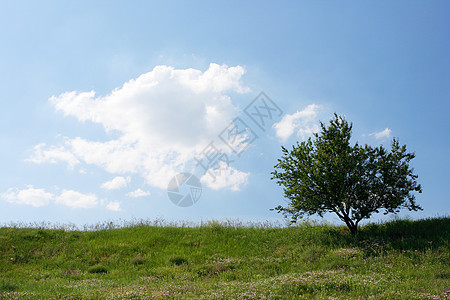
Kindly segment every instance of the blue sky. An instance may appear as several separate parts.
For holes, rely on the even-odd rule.
[[[270,178],[270,173],[281,154],[281,145],[289,146],[307,137],[316,130],[319,120],[327,122],[334,112],[345,115],[354,125],[353,140],[362,143],[389,145],[391,137],[399,137],[418,157],[412,162],[424,191],[416,199],[424,210],[420,212],[402,212],[402,216],[421,218],[448,214],[450,210],[448,191],[450,132],[448,120],[450,92],[450,5],[448,1],[334,1],[289,1],[279,2],[257,1],[134,1],[130,4],[123,1],[3,1],[0,13],[0,143],[1,168],[0,173],[0,222],[41,222],[88,224],[111,220],[151,219],[188,220],[235,219],[257,221],[283,219],[269,209],[284,203],[282,190]],[[181,172],[193,172],[202,182],[202,195],[194,205],[180,208],[168,199],[167,187],[171,178]],[[238,116],[257,137],[238,156],[221,142],[220,134]],[[243,111],[262,91],[282,110],[281,116],[276,114],[260,129]],[[203,172],[194,161],[211,142],[232,161],[216,178]],[[330,214],[326,219],[332,222],[338,220]],[[373,221],[382,220],[384,216],[373,216]]]

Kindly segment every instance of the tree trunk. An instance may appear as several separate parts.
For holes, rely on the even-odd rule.
[[[358,222],[354,222],[346,215],[344,215],[344,219],[343,217],[345,223],[349,229],[352,235],[356,235],[358,228]]]
[[[358,228],[358,224],[360,220],[358,220],[355,222],[353,222],[346,212],[341,210],[341,213],[339,213],[336,209],[335,211],[334,211],[336,214],[342,221],[344,221],[347,226],[349,229],[352,235],[356,235]]]
[[[347,224],[348,227],[350,231],[353,236],[356,235],[357,231],[358,228],[356,224],[354,225]]]

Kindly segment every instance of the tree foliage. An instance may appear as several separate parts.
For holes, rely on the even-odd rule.
[[[369,218],[372,214],[382,211],[386,213],[397,213],[402,207],[414,211],[422,208],[415,203],[415,192],[422,193],[422,188],[417,182],[417,178],[409,164],[416,154],[407,152],[406,145],[400,145],[398,139],[393,138],[390,151],[381,146],[375,148],[367,145],[362,146],[357,143],[353,146],[350,145],[352,126],[341,116],[335,114],[328,127],[321,123],[321,132],[314,134],[314,139],[309,139],[293,146],[291,150],[282,147],[282,157],[275,166],[275,171],[271,173],[279,185],[283,187],[285,196],[289,201],[287,207],[279,206],[273,209],[287,216],[291,216],[293,222],[302,217],[316,214],[322,217],[327,212],[335,213],[348,227],[352,234],[356,233],[360,221]]]

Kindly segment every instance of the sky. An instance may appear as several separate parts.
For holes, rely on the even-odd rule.
[[[0,223],[94,224],[103,222],[162,219],[168,221],[240,220],[246,222],[283,222],[283,217],[270,209],[287,203],[282,190],[270,177],[283,146],[288,147],[309,137],[336,113],[353,123],[352,142],[389,147],[393,136],[417,155],[412,163],[424,193],[415,195],[422,212],[401,211],[400,216],[414,219],[449,215],[450,209],[448,190],[449,177],[450,47],[450,2],[444,1],[124,1],[1,1],[0,20]],[[378,213],[370,220],[375,222],[393,218]],[[325,221],[339,223],[337,217],[326,214]]]

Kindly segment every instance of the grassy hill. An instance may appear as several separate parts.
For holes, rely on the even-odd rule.
[[[402,220],[363,226],[357,236],[351,236],[346,228],[337,226],[304,224],[296,227],[274,228],[267,226],[244,227],[237,225],[212,222],[205,226],[187,227],[136,225],[116,229],[100,228],[88,231],[56,229],[0,227],[0,299],[163,299],[180,298],[203,299],[391,299],[449,299],[450,295],[450,217],[414,221]]]

